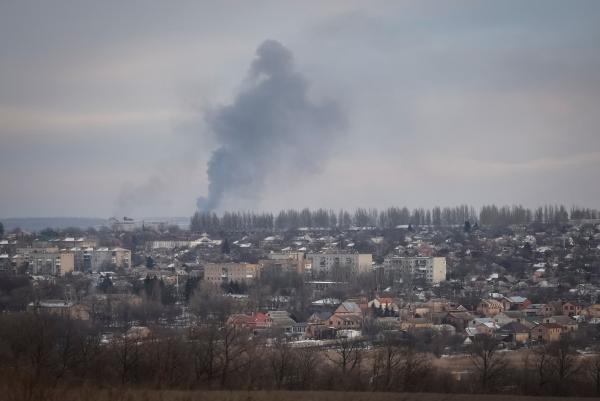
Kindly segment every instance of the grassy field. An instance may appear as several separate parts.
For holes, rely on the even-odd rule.
[[[249,391],[126,391],[112,390],[114,391],[101,391],[83,392],[79,394],[63,394],[63,400],[73,401],[77,400],[106,401],[306,401],[451,401],[553,401],[586,400],[586,398],[566,397],[540,397],[505,395],[449,394],[421,393],[380,393],[358,392],[329,392]]]

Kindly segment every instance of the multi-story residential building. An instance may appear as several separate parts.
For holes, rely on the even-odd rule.
[[[116,247],[118,248],[109,248],[87,249],[84,253],[84,263],[89,259],[89,266],[92,271],[99,271],[116,268],[121,268],[126,269],[131,267],[131,251],[127,249]],[[88,258],[86,258],[86,253],[88,254]]]
[[[165,222],[159,221],[139,221],[129,218],[125,217],[121,220],[116,218],[109,219],[109,222],[114,232],[133,232],[137,230],[146,230],[161,231],[165,229],[167,225]]]
[[[257,264],[241,263],[207,263],[204,267],[204,280],[210,283],[217,284],[232,282],[247,283],[254,281],[258,276],[259,272],[259,268]]]
[[[48,243],[61,248],[71,248],[75,247],[80,248],[97,247],[97,240],[93,238],[88,238],[82,237],[78,238],[72,237],[66,237],[61,239],[56,239],[48,241]]]
[[[70,251],[62,250],[56,247],[50,247],[46,248],[19,248],[16,254],[13,258],[13,263],[17,269],[27,264],[29,270],[35,275],[53,275],[57,276],[66,274],[74,271],[75,265],[75,260],[74,253]]]
[[[107,270],[117,268],[129,268],[131,265],[131,251],[123,248],[83,248],[60,249],[57,247],[32,247],[30,248],[19,248],[12,259],[13,264],[15,269],[25,266],[35,275],[63,275],[75,271],[95,271]]]
[[[370,272],[372,268],[372,254],[365,254],[341,252],[330,252],[318,253],[308,253],[306,256],[307,262],[306,267],[310,269],[313,275],[328,275],[334,272],[335,269],[339,267],[348,269],[353,274]]]
[[[283,272],[288,273],[299,272],[298,262],[290,259],[261,259],[258,263],[261,273],[267,273],[269,272],[274,273],[278,273]]]
[[[446,280],[446,257],[426,257],[418,256],[412,257],[394,256],[390,256],[384,259],[383,269],[386,276],[392,276],[396,279],[403,279],[407,277],[415,279],[424,279],[427,283],[435,284]]]
[[[152,241],[150,244],[150,249],[154,250],[159,249],[169,249],[182,248],[186,248],[190,247],[190,241],[184,240],[160,240],[156,241]]]
[[[281,270],[290,271],[288,272],[294,271],[299,273],[303,273],[304,271],[305,260],[303,252],[280,252],[276,253],[272,252],[267,255],[268,259],[259,261],[263,269],[264,267],[271,268],[278,268]]]

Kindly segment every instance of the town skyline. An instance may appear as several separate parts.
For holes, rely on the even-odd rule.
[[[222,166],[239,179],[214,210],[276,210],[288,208],[328,208],[385,207],[396,204],[430,208],[438,204],[521,204],[530,207],[548,203],[597,208],[600,190],[596,183],[600,169],[600,136],[597,132],[600,71],[598,2],[579,1],[573,4],[557,2],[382,2],[370,7],[360,2],[331,2],[318,6],[264,1],[250,5],[222,2],[141,5],[134,3],[111,2],[95,5],[59,1],[50,3],[3,2],[0,6],[0,188],[0,217],[53,216],[189,216],[197,209],[196,199],[209,193],[211,174],[206,171],[214,152],[243,149]],[[246,116],[240,99],[265,83],[251,74],[270,74],[273,69],[255,69],[265,43],[276,43],[289,74],[287,82],[304,82],[293,92],[270,92],[274,98],[303,99],[287,121],[268,115],[274,104],[256,104],[255,119],[244,120],[244,128],[255,124],[256,130],[222,128],[228,117]],[[251,137],[251,142],[228,142],[231,134]],[[264,164],[263,151],[276,160]],[[260,175],[243,176],[255,167]]]

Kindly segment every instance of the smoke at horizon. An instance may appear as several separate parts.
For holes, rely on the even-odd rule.
[[[309,84],[305,77],[295,71],[293,53],[276,40],[266,40],[259,46],[241,90],[230,105],[222,106],[207,114],[206,121],[209,128],[214,134],[219,146],[213,153],[207,165],[208,184],[208,195],[197,198],[197,209],[204,211],[218,210],[223,201],[233,198],[251,202],[259,201],[267,179],[275,172],[289,171],[305,174],[317,173],[330,156],[332,142],[340,133],[345,120],[336,102],[328,101],[317,103],[310,99],[308,94]]]

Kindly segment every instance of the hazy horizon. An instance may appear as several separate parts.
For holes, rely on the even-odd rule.
[[[28,217],[192,216],[198,198],[212,195],[207,205],[214,210],[275,210],[304,207],[333,209],[380,208],[397,205],[413,208],[466,204],[478,207],[485,204],[537,206],[547,204],[599,208],[600,114],[595,111],[600,100],[600,3],[593,1],[459,1],[425,1],[377,2],[331,1],[321,4],[261,2],[169,2],[149,4],[134,2],[1,2],[0,15],[0,218]]]

